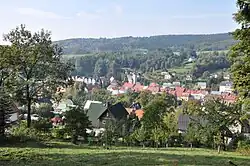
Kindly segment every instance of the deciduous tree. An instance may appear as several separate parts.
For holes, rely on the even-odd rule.
[[[13,64],[10,63],[11,71],[15,71],[15,75],[12,77],[14,84],[11,88],[11,93],[19,100],[23,99],[24,103],[27,107],[27,126],[30,127],[31,121],[31,115],[30,117],[32,103],[36,101],[39,96],[45,97],[55,91],[57,86],[64,83],[68,76],[71,70],[72,66],[61,61],[62,49],[52,43],[51,38],[51,33],[42,29],[42,30],[33,34],[23,25],[21,25],[4,36],[5,41],[11,42],[9,53],[8,51],[9,58],[13,58],[12,59]]]

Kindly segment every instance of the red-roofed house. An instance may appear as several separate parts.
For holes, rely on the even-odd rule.
[[[140,83],[138,82],[134,85],[133,89],[135,92],[139,92],[143,90],[144,86]]]
[[[155,94],[155,93],[159,93],[160,91],[160,86],[159,85],[155,83],[151,83],[148,87],[147,90],[148,90]]]
[[[126,89],[127,91],[127,89],[131,89],[135,86],[134,85],[133,83],[125,82],[122,87]]]

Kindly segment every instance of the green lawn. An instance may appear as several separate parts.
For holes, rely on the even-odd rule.
[[[223,152],[218,155],[216,151],[203,149],[193,149],[193,150],[181,148],[156,149],[148,148],[143,149],[141,148],[133,148],[113,147],[108,150],[99,147],[78,146],[74,146],[70,144],[61,144],[59,145],[54,145],[49,148],[45,147],[41,148],[42,147],[8,147],[0,148],[0,165],[13,166],[75,166],[87,166],[104,165],[111,166],[118,165],[116,166],[134,165],[138,166],[142,165],[188,165],[192,166],[197,165],[212,165],[214,166],[219,165],[224,166],[229,165],[229,160],[230,160],[239,166],[245,166],[250,165],[250,156],[241,156],[240,154],[233,152]]]

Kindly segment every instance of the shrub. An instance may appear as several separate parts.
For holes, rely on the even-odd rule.
[[[13,137],[17,137],[21,142],[25,142],[31,140],[37,140],[37,131],[33,128],[27,128],[27,122],[25,121],[20,121],[22,122],[18,125],[12,126],[12,129],[11,127],[10,132]]]
[[[65,137],[65,129],[63,128],[53,128],[51,132],[53,137],[59,139],[64,139]]]
[[[18,125],[12,126],[12,129],[11,127],[10,132],[12,136],[17,138],[22,142],[24,142],[32,140],[38,141],[50,139],[51,137],[50,126],[48,122],[44,120],[40,120],[42,121],[33,122],[32,126],[29,128],[27,128],[27,122],[25,121],[20,121],[22,122]]]
[[[53,111],[52,113],[53,110],[52,105],[44,103],[42,104],[41,104],[37,111],[37,114],[42,117],[45,118],[53,118],[54,116]]]
[[[34,121],[32,125],[32,127],[33,127],[38,131],[46,133],[50,132],[50,130],[52,127],[52,123],[47,119],[41,119],[38,121]]]
[[[238,145],[237,151],[244,155],[250,155],[250,140],[242,140],[244,141],[240,141],[239,140]]]

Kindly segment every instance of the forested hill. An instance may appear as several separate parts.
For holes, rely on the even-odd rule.
[[[172,48],[173,51],[179,51],[185,48],[189,48],[194,49],[197,51],[207,51],[226,50],[235,43],[231,35],[227,33],[223,33],[219,34],[199,35],[166,35],[146,37],[125,37],[106,39],[108,38],[101,38],[97,39],[91,38],[82,38],[68,39],[55,42],[64,48],[64,54],[82,54],[92,52],[110,52],[127,50],[140,49],[146,49],[151,50],[161,48]]]

